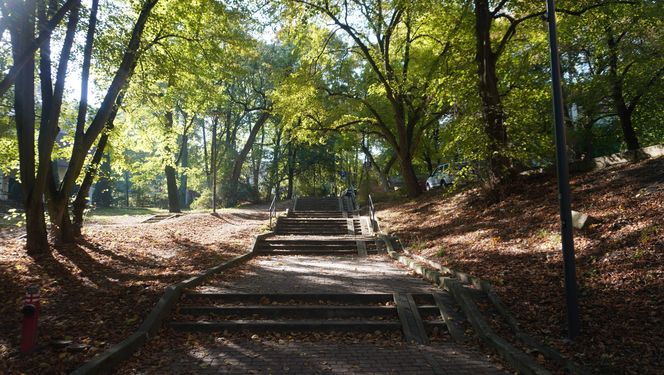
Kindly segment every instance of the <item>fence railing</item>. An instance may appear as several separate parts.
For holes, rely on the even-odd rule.
[[[373,230],[376,231],[378,230],[378,224],[376,218],[376,211],[374,203],[372,198],[371,195],[368,195],[368,205],[370,218]]]
[[[276,211],[277,211],[276,207],[277,199],[277,195],[276,193],[271,203],[269,210],[269,217],[270,223],[269,225],[271,230],[273,227],[273,218],[277,219],[276,218],[277,214]]]

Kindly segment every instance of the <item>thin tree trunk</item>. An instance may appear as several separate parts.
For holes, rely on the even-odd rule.
[[[283,130],[279,126],[275,131],[275,139],[273,157],[272,163],[271,182],[273,185],[274,191],[274,195],[278,197],[280,188],[279,177],[279,160],[281,157],[281,142]]]
[[[57,226],[62,234],[61,240],[64,242],[73,240],[74,235],[69,214],[68,199],[83,168],[88,153],[107,124],[119,94],[127,85],[136,65],[141,40],[145,26],[153,8],[159,0],[145,0],[138,18],[134,26],[130,40],[121,61],[120,65],[106,94],[99,109],[87,130],[83,129],[84,124],[78,123],[72,153],[68,163],[67,170],[60,185],[52,195],[48,210],[53,213],[50,218],[53,225]]]
[[[262,112],[250,131],[249,136],[243,148],[237,156],[234,161],[228,187],[227,198],[225,203],[227,207],[231,207],[237,205],[237,192],[238,184],[243,164],[254,143],[256,136],[269,117],[269,112]]]
[[[288,157],[287,180],[287,195],[286,199],[293,199],[294,187],[295,165],[297,151],[297,147],[293,146],[294,139],[291,139],[288,146]]]
[[[258,151],[256,155],[252,158],[253,170],[253,185],[257,200],[260,200],[259,187],[260,170],[261,168],[264,151],[265,131],[265,127],[262,127],[261,134],[261,138]]]
[[[75,199],[72,204],[72,221],[74,233],[77,237],[80,235],[84,220],[84,212],[87,206],[89,198],[89,191],[95,179],[99,172],[101,161],[105,152],[104,151],[108,141],[108,131],[102,134],[90,164]]]
[[[79,7],[75,6],[70,13],[66,34],[60,56],[56,79],[55,88],[51,87],[51,79],[50,38],[46,39],[43,47],[40,65],[40,75],[42,79],[42,98],[49,98],[43,102],[47,104],[43,106],[39,140],[39,168],[37,172],[37,182],[46,186],[46,178],[50,177],[48,182],[47,197],[47,203],[51,225],[51,232],[56,242],[71,242],[74,238],[67,210],[60,210],[62,206],[67,207],[68,199],[57,197],[56,176],[53,170],[54,165],[51,161],[51,156],[59,127],[59,122],[61,111],[67,70],[79,18]],[[66,219],[61,216],[67,214]]]
[[[25,69],[34,68],[34,54],[40,47],[46,39],[50,38],[53,31],[69,11],[80,4],[80,0],[68,0],[53,16],[49,21],[45,23],[38,37],[34,39],[34,27],[30,25],[30,28],[25,29],[25,38],[30,37],[29,42],[26,38],[26,48],[22,49],[19,53],[13,53],[14,64],[0,82],[0,97],[4,95],[16,81],[21,81]],[[22,4],[12,2],[10,6],[14,13],[10,17],[5,11],[3,16],[18,20],[25,15],[21,14],[25,9],[35,8],[36,0],[29,0]]]
[[[127,171],[124,172],[125,188],[125,206],[128,208],[130,205],[129,197],[130,185],[130,179],[129,172]]]
[[[180,200],[185,208],[189,208],[188,191],[188,182],[187,173],[185,172],[188,167],[189,158],[188,141],[188,136],[185,132],[182,136],[181,155],[180,166],[184,169],[180,176]]]
[[[383,186],[386,191],[389,189],[389,171],[396,160],[396,155],[394,154],[391,156],[386,165],[385,168],[381,168],[371,153],[367,145],[361,143],[362,150],[374,169],[376,170]]]
[[[640,145],[632,121],[632,115],[633,111],[629,107],[625,101],[623,89],[623,80],[618,74],[618,42],[613,36],[610,30],[608,30],[609,70],[609,74],[611,89],[611,94],[613,101],[614,107],[619,118],[623,133],[623,137],[628,149],[632,151],[640,149]]]
[[[169,163],[167,163],[164,168],[166,178],[167,186],[168,204],[169,212],[176,213],[181,212],[180,208],[180,204],[178,191],[177,184],[176,171],[173,165]],[[167,130],[171,130],[173,126],[173,112],[169,110],[165,115],[166,126]],[[170,150],[167,148],[165,153],[170,154]]]
[[[108,141],[109,136],[114,127],[114,121],[118,111],[122,104],[124,96],[124,91],[116,99],[116,104],[110,117],[105,131],[98,142],[97,147],[93,156],[72,206],[72,212],[73,218],[72,223],[75,236],[80,236],[84,220],[83,215],[88,203],[89,192],[92,185],[99,172],[100,166]],[[127,186],[125,199],[128,207],[128,188]]]

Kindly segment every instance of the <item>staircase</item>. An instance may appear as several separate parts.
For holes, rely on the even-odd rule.
[[[257,251],[263,254],[284,255],[358,255],[362,256],[379,253],[384,250],[384,243],[375,239],[367,218],[354,215],[354,211],[348,211],[348,204],[344,202],[345,198],[333,197],[318,198],[302,197],[295,200],[293,207],[286,216],[278,217],[274,231],[275,235],[261,240],[257,245]]]
[[[311,214],[320,214],[332,212],[343,212],[343,204],[341,198],[337,197],[325,197],[321,198],[315,197],[297,197],[294,203],[293,211],[305,212]]]
[[[362,237],[354,238],[350,238],[334,237],[328,238],[308,236],[302,237],[280,236],[267,238],[260,242],[257,246],[257,251],[262,254],[281,255],[356,255],[364,255],[377,254],[385,251],[384,244],[372,238],[366,238]]]
[[[261,333],[267,331],[297,332],[322,331],[349,332],[401,332],[404,339],[422,344],[428,343],[428,338],[433,332],[447,330],[450,307],[444,304],[445,296],[440,294],[241,294],[215,293],[189,293],[183,296],[183,302],[178,308],[176,321],[169,323],[172,328],[183,331]]]
[[[339,235],[357,234],[354,231],[349,234],[348,219],[340,218],[305,217],[278,217],[274,234],[283,235]]]
[[[201,292],[190,291],[185,293],[170,326],[176,330],[206,332],[241,332],[245,333],[322,331],[347,333],[351,332],[400,333],[406,341],[427,344],[432,333],[449,330],[453,333],[464,330],[457,325],[464,319],[453,299],[444,292],[430,294],[422,293],[353,293],[331,294],[322,293],[296,294],[289,293],[269,294]],[[287,215],[278,218],[274,234],[261,239],[256,245],[256,251],[261,255],[366,256],[384,251],[384,243],[375,237],[367,218],[356,215],[352,204],[341,198],[298,198]]]

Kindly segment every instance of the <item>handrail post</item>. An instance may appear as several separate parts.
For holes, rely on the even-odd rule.
[[[372,225],[372,229],[375,231],[377,227],[376,215],[375,211],[375,207],[374,203],[370,194],[368,196],[369,204],[369,208],[370,218]]]
[[[276,203],[277,195],[276,193],[271,203],[269,210],[269,225],[271,230],[273,228],[272,223],[273,214],[276,219]]]

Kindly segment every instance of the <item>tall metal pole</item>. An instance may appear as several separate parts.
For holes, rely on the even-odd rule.
[[[568,339],[574,339],[579,335],[580,327],[575,264],[571,203],[566,148],[566,137],[564,123],[564,117],[560,65],[558,49],[555,7],[554,0],[547,0],[547,8],[550,44],[553,105],[555,124],[555,130],[560,211],[562,247],[563,254],[568,330]]]

